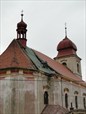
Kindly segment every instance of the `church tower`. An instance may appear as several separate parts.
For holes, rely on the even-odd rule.
[[[57,55],[54,59],[65,66],[70,70],[76,75],[80,76],[80,78],[82,74],[81,73],[81,58],[78,57],[76,51],[77,53],[77,48],[75,44],[67,37],[67,28],[65,24],[65,38],[61,41],[60,42],[57,47],[58,54]]]

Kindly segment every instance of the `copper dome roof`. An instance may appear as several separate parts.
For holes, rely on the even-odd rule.
[[[77,51],[77,47],[76,46],[71,40],[66,37],[58,44],[57,48],[57,52],[58,51],[66,49],[72,49],[76,51]]]
[[[27,24],[23,21],[22,21],[17,24],[17,28],[26,28],[27,26]]]

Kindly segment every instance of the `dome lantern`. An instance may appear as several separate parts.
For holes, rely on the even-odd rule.
[[[21,20],[17,25],[17,30],[16,28],[17,34],[17,38],[26,38],[26,34],[27,30],[26,27],[27,29],[27,25],[23,20],[23,15],[24,15],[22,10],[21,16]]]
[[[16,28],[17,34],[17,39],[24,48],[26,47],[26,41],[27,43],[26,35],[27,29],[27,25],[23,20],[23,15],[24,15],[22,10],[21,15],[21,20],[17,25],[17,30]]]

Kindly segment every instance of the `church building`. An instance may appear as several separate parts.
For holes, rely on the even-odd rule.
[[[86,113],[86,82],[82,81],[81,62],[81,58],[78,56],[77,51],[78,50],[75,44],[68,38],[67,33],[67,29],[65,26],[65,36],[62,41],[59,42],[57,46],[57,50],[58,52],[57,56],[53,59],[36,50],[31,48],[27,46],[27,34],[26,36],[27,30],[27,25],[24,21],[23,18],[23,14],[21,14],[21,21],[17,24],[17,28],[16,30],[17,32],[16,39],[13,39],[11,43],[10,43],[5,51],[1,54],[0,55],[0,114],[67,114],[69,111],[74,110],[85,110]]]

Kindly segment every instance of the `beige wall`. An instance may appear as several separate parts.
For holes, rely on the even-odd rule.
[[[21,72],[17,73],[6,73],[8,74],[4,75],[6,77],[2,80],[0,80],[0,114],[40,114],[44,108],[45,107],[44,102],[44,91],[48,91],[49,97],[49,104],[55,105],[58,104],[61,106],[65,107],[65,93],[64,89],[67,88],[69,89],[68,94],[68,104],[69,104],[68,108],[70,108],[71,101],[73,104],[74,109],[75,107],[75,96],[74,92],[77,91],[78,91],[78,108],[82,108],[83,110],[83,93],[86,93],[86,88],[85,88],[82,86],[76,84],[72,82],[69,82],[65,80],[61,80],[60,75],[59,75],[57,79],[56,76],[52,77],[49,80],[47,76],[43,75],[43,73],[33,73],[32,75],[30,74],[24,74]],[[86,96],[85,97],[86,99]]]
[[[68,63],[67,64],[67,67],[74,73],[77,75],[81,75],[80,76],[82,75],[81,68],[81,62],[79,57],[75,56],[69,56],[65,57],[62,57],[55,60],[62,64],[64,62]],[[79,71],[78,73],[77,67],[77,63],[79,66]]]
[[[86,88],[79,85],[75,84],[72,82],[70,82],[63,80],[62,81],[57,79],[57,81],[55,78],[54,83],[54,88],[53,86],[54,90],[54,102],[55,104],[59,104],[64,107],[65,107],[65,93],[69,94],[68,95],[68,106],[69,110],[71,106],[71,102],[72,102],[74,109],[75,107],[75,94],[74,94],[76,90],[78,92],[78,96],[77,94],[78,98],[78,107],[79,109],[83,109],[84,108],[83,103],[83,97],[85,97],[86,99],[86,96],[83,96],[83,93],[86,93]],[[68,88],[69,91],[68,92],[63,90],[66,88]]]
[[[28,79],[23,77],[22,75],[18,74],[10,74],[10,75],[2,80],[0,80],[0,100],[1,98],[0,103],[1,105],[0,110],[1,111],[0,114],[29,114],[27,113],[31,114],[35,113],[35,95],[34,80],[28,78]],[[2,110],[1,108],[2,106],[3,108]]]

